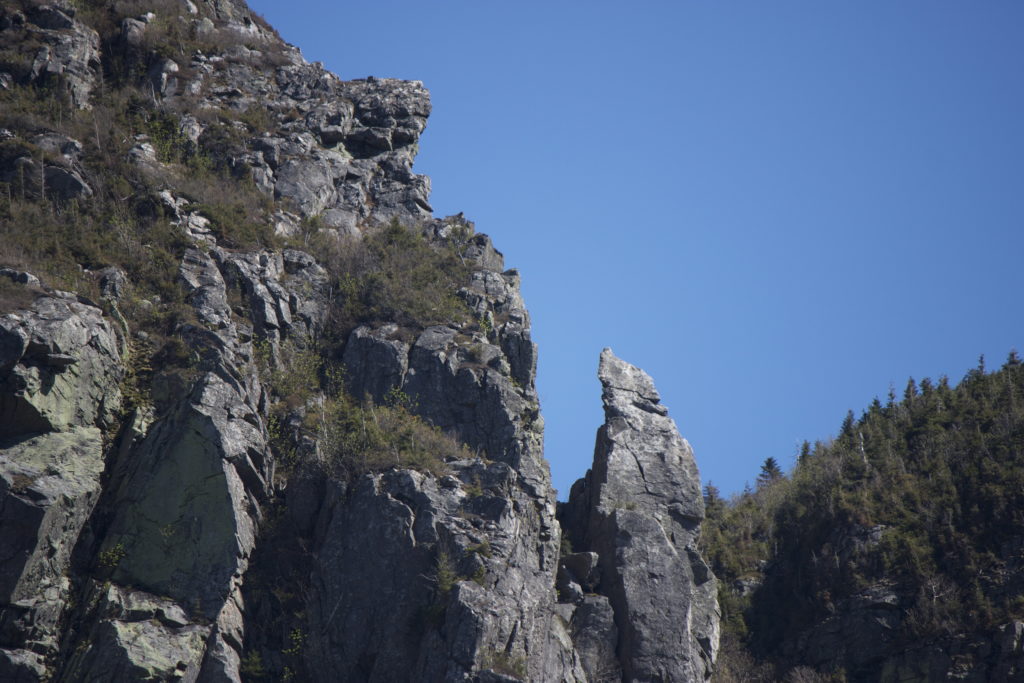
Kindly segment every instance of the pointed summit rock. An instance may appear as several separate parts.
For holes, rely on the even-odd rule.
[[[701,681],[709,679],[718,648],[719,612],[716,596],[717,582],[697,549],[704,509],[699,476],[692,451],[669,416],[649,374],[603,350],[598,375],[602,385],[605,422],[598,430],[593,468],[573,488],[563,518],[577,549],[598,553],[601,579],[598,592],[606,596],[613,610],[618,636],[616,651],[626,681]]]

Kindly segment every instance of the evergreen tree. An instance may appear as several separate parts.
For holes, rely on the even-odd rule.
[[[783,473],[774,457],[767,457],[761,467],[761,471],[757,479],[757,486],[759,489],[767,486],[782,478]]]
[[[723,637],[746,639],[754,656],[790,666],[801,662],[778,654],[783,643],[795,644],[801,634],[821,623],[838,605],[879,582],[895,588],[909,615],[898,628],[898,637],[915,644],[956,632],[986,631],[1024,614],[1018,591],[1003,582],[1017,575],[1006,573],[1009,540],[1019,538],[1024,511],[1024,362],[1013,352],[999,371],[988,373],[983,366],[971,370],[956,387],[948,379],[908,381],[902,402],[891,388],[886,406],[876,401],[857,419],[849,412],[837,440],[801,445],[796,467],[785,478],[775,458],[765,459],[755,485],[727,503],[721,515],[708,525],[706,556],[722,583]],[[836,540],[875,526],[884,529],[877,543],[845,558],[836,554]],[[763,581],[752,594],[733,590],[735,580],[754,576]],[[844,667],[840,653],[832,664]],[[786,486],[770,486],[784,478]]]
[[[721,496],[720,491],[710,480],[705,487],[704,491],[705,513],[707,519],[720,519],[725,510],[726,505]]]

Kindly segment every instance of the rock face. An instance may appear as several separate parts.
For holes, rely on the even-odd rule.
[[[396,389],[408,395],[416,412],[432,423],[456,435],[482,459],[448,463],[451,474],[440,479],[408,470],[362,477],[345,489],[330,484],[318,518],[315,545],[320,548],[313,569],[311,613],[314,637],[309,640],[309,667],[321,681],[336,675],[351,680],[467,680],[486,670],[512,671],[531,680],[585,680],[567,629],[556,612],[554,584],[560,535],[547,465],[542,456],[542,436],[534,378],[535,348],[530,338],[529,318],[518,291],[518,275],[513,271],[500,272],[501,258],[481,235],[476,270],[462,294],[479,319],[494,321],[468,336],[454,326],[427,326],[410,344],[395,324],[355,329],[343,355],[353,393],[381,399]],[[366,538],[373,538],[374,553],[366,557]]]
[[[56,654],[60,640],[58,628],[73,593],[69,575],[74,547],[101,494],[101,477],[104,471],[103,430],[111,430],[120,402],[119,384],[123,373],[115,331],[100,310],[68,294],[44,295],[40,291],[28,308],[0,316],[0,507],[0,675],[9,680],[33,680],[46,671],[43,660]],[[36,279],[25,276],[26,284]]]
[[[239,0],[163,0],[137,16],[134,3],[14,1],[0,11],[0,87],[36,107],[40,94],[61,93],[74,126],[32,115],[5,117],[0,133],[0,178],[7,200],[39,220],[101,214],[108,250],[72,240],[70,270],[59,274],[91,295],[58,291],[46,270],[0,267],[0,681],[248,680],[481,681],[695,680],[705,677],[715,654],[713,581],[693,549],[702,512],[692,457],[642,374],[609,356],[601,365],[610,423],[584,498],[574,497],[572,518],[580,552],[560,558],[562,531],[543,447],[543,426],[535,383],[537,355],[516,269],[463,217],[433,218],[427,178],[412,172],[413,158],[431,106],[422,83],[370,78],[346,82],[301,58]],[[435,252],[458,259],[460,314],[418,325],[367,317],[340,327],[355,266],[346,266],[345,250],[394,221]],[[338,398],[342,386],[371,415],[400,398],[405,417],[439,440],[442,432],[462,449],[434,468],[399,462],[342,472],[326,453],[323,405]],[[251,215],[232,221],[193,198],[203,181],[228,194],[235,180],[275,234],[243,248],[224,236],[228,228],[247,229]],[[131,102],[130,128],[105,139],[101,118]],[[161,266],[168,281],[142,285]],[[296,357],[310,364],[303,375],[287,364]]]
[[[100,72],[99,37],[96,31],[77,20],[75,9],[70,5],[45,4],[31,7],[24,13],[5,9],[2,22],[7,25],[9,31],[22,31],[21,40],[28,44],[36,43],[38,47],[32,57],[27,79],[36,83],[53,86],[56,92],[65,91],[74,107],[88,108],[91,94]]]
[[[621,360],[607,348],[601,354],[599,375],[606,421],[598,431],[593,469],[573,486],[563,517],[575,547],[596,551],[600,566],[599,592],[609,600],[618,632],[617,653],[625,679],[641,681],[701,681],[710,677],[718,646],[717,582],[696,548],[704,509],[700,483],[692,451],[671,420],[649,375]],[[563,561],[563,571],[578,581],[592,582],[590,564],[573,555]],[[593,605],[588,605],[581,619],[600,618]]]

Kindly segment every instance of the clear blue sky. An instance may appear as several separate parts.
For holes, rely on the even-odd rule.
[[[344,78],[375,76],[422,80],[431,91],[434,108],[415,168],[433,177],[433,205],[438,216],[464,211],[520,271],[540,350],[539,386],[555,485],[563,496],[591,462],[595,428],[602,422],[596,367],[603,346],[651,373],[683,434],[694,447],[702,476],[728,493],[740,491],[768,455],[791,466],[801,440],[825,439],[836,432],[848,408],[858,413],[893,384],[900,395],[908,377],[948,375],[955,382],[985,354],[990,368],[1001,364],[1012,346],[1024,352],[1024,3],[1014,0],[971,2],[941,0],[664,2],[371,2],[253,0],[250,4],[305,53]]]

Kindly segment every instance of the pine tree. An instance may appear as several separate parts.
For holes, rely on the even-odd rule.
[[[720,490],[709,481],[705,487],[704,492],[705,514],[708,519],[717,519],[722,517],[726,507],[725,501],[721,498]]]
[[[774,457],[767,457],[761,467],[761,471],[757,479],[757,486],[759,489],[767,486],[782,478],[783,473]]]

